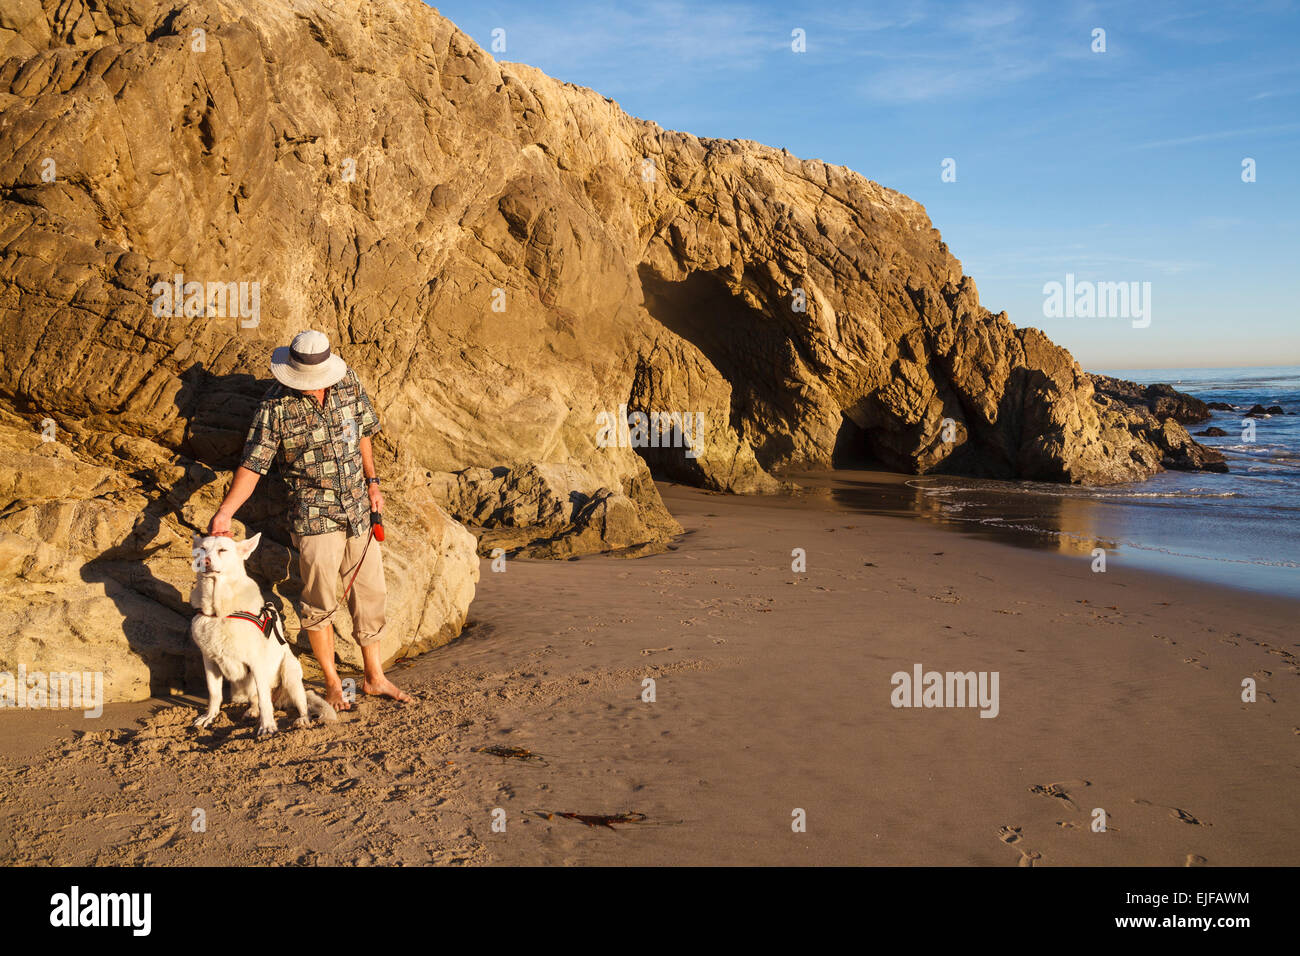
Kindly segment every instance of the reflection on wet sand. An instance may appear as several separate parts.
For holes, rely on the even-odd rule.
[[[833,472],[810,472],[787,476],[798,483],[807,495],[826,499],[840,507],[860,512],[922,518],[985,538],[1076,556],[1091,557],[1094,549],[1117,550],[1119,541],[1101,530],[1097,501],[1074,497],[1027,496],[1001,483],[945,476],[911,476],[882,472],[845,470]]]
[[[833,508],[865,513],[918,518],[988,540],[1053,551],[1081,560],[1097,561],[1103,548],[1107,572],[1122,566],[1140,567],[1300,599],[1300,523],[1291,519],[1298,509],[1277,503],[1237,477],[1233,487],[1225,487],[1221,477],[1167,472],[1140,484],[1099,487],[935,475],[915,476],[876,471],[847,470],[785,474],[800,487],[799,495],[817,498]]]

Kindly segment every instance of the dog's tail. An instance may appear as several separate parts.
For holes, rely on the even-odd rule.
[[[306,690],[305,694],[310,717],[318,718],[324,722],[338,721],[336,710],[314,691]]]

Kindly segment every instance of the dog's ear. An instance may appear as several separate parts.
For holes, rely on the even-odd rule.
[[[261,533],[259,532],[251,538],[237,544],[237,550],[242,560],[246,560],[253,552],[257,547],[260,541]]]

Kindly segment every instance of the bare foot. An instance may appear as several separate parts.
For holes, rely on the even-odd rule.
[[[341,681],[337,683],[326,683],[325,701],[337,711],[346,711],[351,709],[351,704],[344,698],[341,683]]]
[[[412,700],[411,696],[403,691],[385,677],[381,677],[373,681],[369,679],[364,680],[362,686],[363,693],[376,696],[386,696],[398,701],[407,702]]]

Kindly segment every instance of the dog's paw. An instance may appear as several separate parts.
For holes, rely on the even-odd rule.
[[[261,724],[257,727],[255,735],[258,740],[275,734],[277,729],[274,723],[269,724]]]
[[[193,727],[200,730],[205,729],[211,725],[215,719],[217,715],[210,715],[204,714],[194,720],[192,724]]]
[[[309,716],[303,716],[293,720],[293,725],[295,728],[304,729],[311,727],[313,722]]]
[[[258,706],[254,704],[255,705],[250,705],[245,714],[245,718],[252,720],[260,720],[260,710]]]

